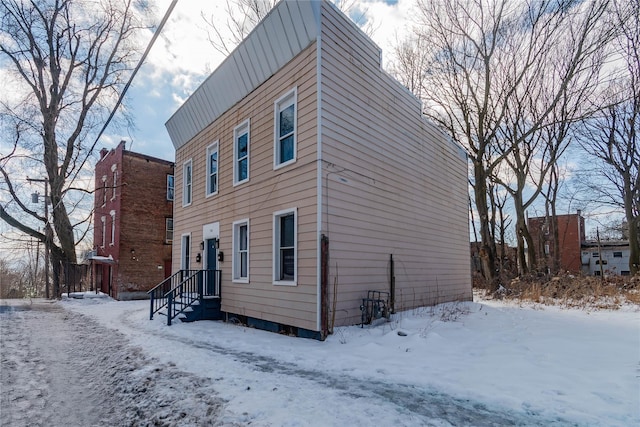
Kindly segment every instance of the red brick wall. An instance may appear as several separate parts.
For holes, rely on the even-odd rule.
[[[112,266],[112,279],[111,296],[118,299],[146,298],[146,292],[165,278],[165,266],[171,264],[171,245],[165,242],[165,220],[173,215],[173,202],[166,199],[166,189],[167,175],[173,175],[173,163],[124,150],[123,142],[117,148],[103,156],[96,166],[95,221],[94,243],[99,255],[112,256],[115,262]],[[102,208],[102,177],[106,174],[108,186],[112,187],[113,179],[112,165],[116,164],[117,171],[116,196],[112,201],[112,188],[107,189],[107,204]],[[107,217],[107,237],[104,249],[100,248],[101,240],[101,216]],[[111,218],[110,213],[113,209],[116,213],[116,238],[114,244],[110,246]],[[102,291],[107,293],[109,268],[105,265],[102,269]]]
[[[584,219],[577,214],[557,215],[558,234],[560,254],[560,270],[569,271],[575,273],[579,273],[581,268],[581,242],[586,240],[584,223]],[[539,265],[544,266],[545,262],[551,267],[554,252],[554,247],[552,231],[550,224],[546,224],[545,217],[528,218],[528,227],[533,239]],[[549,244],[549,254],[545,255],[545,244]]]
[[[166,198],[166,189],[167,175],[173,174],[173,165],[168,162],[162,162],[129,152],[125,152],[123,158],[123,177],[120,238],[120,250],[118,284],[120,293],[145,292],[161,282],[165,277],[164,266],[171,258],[171,244],[165,243],[166,229],[166,218],[173,216],[173,203]],[[134,297],[142,295],[131,295]]]

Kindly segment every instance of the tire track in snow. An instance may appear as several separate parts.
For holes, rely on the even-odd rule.
[[[129,346],[126,338],[122,334],[102,326],[92,319],[79,313],[67,311],[51,302],[40,302],[21,309],[0,310],[0,341],[1,346],[0,369],[0,426],[13,427],[52,426],[79,427],[102,426],[186,426],[219,425],[218,417],[224,404],[213,388],[211,381],[178,370],[174,365],[158,363],[145,357],[141,349]]]
[[[236,361],[250,366],[262,372],[266,373],[297,377],[340,392],[347,396],[358,399],[372,399],[391,407],[399,414],[420,419],[427,425],[480,426],[576,426],[579,425],[562,418],[553,419],[545,418],[533,412],[517,413],[503,409],[491,408],[480,402],[457,398],[432,388],[419,387],[415,385],[381,381],[373,378],[360,378],[347,375],[299,367],[289,362],[285,363],[275,358],[255,353],[248,352],[174,335],[169,335],[146,329],[134,321],[139,310],[129,310],[120,315],[119,321],[134,330],[153,335],[163,340],[170,340],[188,346],[208,351],[219,355],[231,357]]]

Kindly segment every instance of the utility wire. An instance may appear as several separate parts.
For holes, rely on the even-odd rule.
[[[164,16],[158,26],[138,63],[132,73],[128,81],[124,87],[115,105],[100,131],[86,156],[77,170],[72,182],[75,180],[78,174],[82,169],[88,158],[95,148],[99,140],[113,118],[117,110],[121,104],[134,78],[146,59],[152,47],[159,36],[163,28],[171,14],[178,0],[172,0]]]

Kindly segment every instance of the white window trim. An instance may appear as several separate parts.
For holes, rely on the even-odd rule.
[[[172,243],[173,241],[173,235],[174,231],[173,224],[173,217],[165,217],[165,243]],[[168,225],[169,221],[172,221],[171,233],[171,239],[167,239],[168,232],[169,230]]]
[[[191,250],[192,244],[192,242],[191,233],[184,233],[181,235],[180,246],[180,269],[187,270],[191,269],[190,268],[191,261],[193,257],[193,251]],[[185,258],[185,254],[184,237],[189,237],[189,265],[184,265]]]
[[[250,281],[249,277],[250,273],[250,229],[249,218],[238,220],[233,222],[233,229],[232,233],[233,237],[232,244],[232,283],[249,283]],[[239,235],[238,230],[241,225],[247,225],[247,278],[241,277],[239,273],[240,269],[239,252],[236,251],[239,246]]]
[[[116,169],[113,172],[113,185],[111,201],[115,200],[116,198],[117,179],[118,174]]]
[[[191,158],[183,163],[182,192],[182,206],[186,207],[191,205],[193,201],[193,163]],[[190,182],[189,193],[190,195],[188,203],[187,200],[187,183],[186,176],[187,166],[189,167],[190,173]],[[174,188],[175,186],[175,179],[174,181]],[[174,193],[174,199],[175,197],[175,191]]]
[[[103,185],[102,186],[103,199],[102,203],[102,207],[106,206],[107,196],[107,187],[106,180],[107,182],[107,177],[105,174],[102,178]]]
[[[102,233],[101,242],[101,246],[99,247],[103,248],[105,247],[106,239],[106,216],[102,216],[101,219],[101,225]]]
[[[172,174],[167,174],[166,189],[166,199],[173,202],[175,198],[175,176]],[[169,186],[170,178],[172,178],[173,182],[170,188],[170,186]],[[171,188],[171,192],[172,198],[169,198],[169,189]]]
[[[273,169],[276,170],[295,163],[297,158],[297,126],[298,122],[297,113],[298,108],[297,99],[297,87],[295,87],[283,95],[274,102],[274,148]],[[294,105],[294,122],[293,135],[294,139],[293,148],[293,158],[283,163],[277,163],[280,156],[279,118],[279,114],[283,107],[287,107],[292,104]],[[291,97],[293,102],[288,102]]]
[[[248,182],[250,178],[250,154],[251,140],[250,123],[250,119],[248,119],[243,122],[234,128],[233,141],[234,152],[233,157],[233,186],[235,186]],[[237,153],[237,137],[242,134],[246,127],[247,139],[247,178],[239,182],[238,177],[239,169],[237,165],[238,164]]]
[[[209,145],[206,150],[206,157],[205,180],[206,178],[205,187],[206,197],[210,197],[218,194],[219,187],[220,169],[220,149],[219,140],[217,140]],[[210,162],[210,155],[213,151],[217,152],[218,168],[216,173],[217,177],[217,186],[215,191],[211,192],[209,187],[210,183]]]
[[[116,230],[115,224],[115,220],[116,214],[115,210],[113,210],[110,212],[111,220],[111,241],[109,245],[112,246],[114,246],[115,242],[115,228]]]
[[[288,286],[297,286],[298,260],[298,222],[297,207],[287,209],[278,211],[273,213],[273,264],[272,268],[273,274],[273,285]],[[279,224],[279,218],[292,213],[294,214],[294,277],[293,281],[289,281],[279,280],[279,263],[280,259],[279,252],[279,234],[280,229]]]

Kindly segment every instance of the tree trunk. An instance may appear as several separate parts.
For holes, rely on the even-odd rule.
[[[482,245],[482,250],[486,257],[486,262],[482,262],[483,268],[483,275],[486,281],[496,288],[498,284],[494,283],[495,275],[496,245],[490,228],[489,213],[489,207],[487,201],[487,177],[485,168],[480,162],[474,161],[474,173],[475,183],[474,188],[476,208],[477,209],[480,222],[480,230]]]
[[[640,217],[634,215],[634,193],[632,189],[630,173],[624,176],[624,202],[625,214],[629,230],[629,240],[630,252],[629,263],[630,273],[632,276],[640,272],[640,234],[639,230],[640,226]]]

